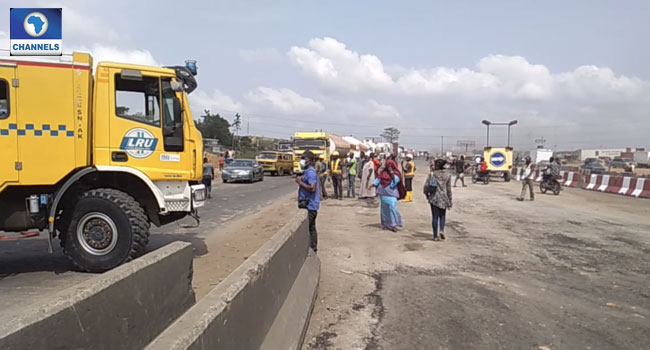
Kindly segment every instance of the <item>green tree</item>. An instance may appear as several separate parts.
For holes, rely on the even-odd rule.
[[[386,142],[393,143],[395,143],[399,141],[400,132],[397,128],[393,127],[388,127],[390,128],[385,128],[383,133],[380,136],[386,140]]]
[[[195,121],[196,126],[201,131],[203,138],[218,139],[220,144],[225,146],[230,145],[233,139],[233,135],[230,131],[230,123],[218,114],[211,114],[210,110],[206,109],[200,119]]]
[[[241,129],[241,116],[237,113],[236,112],[235,117],[235,118],[232,124],[231,123],[231,127],[233,130],[234,138],[232,141],[233,149],[236,141],[238,143],[238,147],[241,151],[241,141],[239,136],[239,132]]]

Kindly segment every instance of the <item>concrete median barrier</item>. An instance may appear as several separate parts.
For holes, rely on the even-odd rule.
[[[308,248],[309,244],[308,223],[305,211],[300,211],[268,241],[225,279],[145,348],[151,350],[212,349],[296,349],[301,346],[317,291],[320,272],[320,262],[314,253]]]
[[[174,242],[133,261],[92,278],[52,296],[51,301],[45,305],[33,305],[25,308],[24,313],[0,326],[0,349],[7,350],[42,349],[142,349],[194,303],[195,297],[191,286],[193,253],[190,243]]]

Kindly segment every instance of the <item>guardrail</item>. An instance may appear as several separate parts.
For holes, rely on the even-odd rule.
[[[316,295],[320,273],[320,262],[316,256],[309,248],[308,222],[305,211],[299,211],[296,216],[207,295],[200,300],[174,323],[145,348],[149,350],[218,349],[297,349],[301,347],[311,311]]]
[[[194,303],[195,298],[191,285],[193,253],[190,243],[174,242],[121,266],[92,278],[52,296],[51,301],[45,305],[34,305],[26,308],[23,314],[2,325],[0,329],[0,350],[48,349],[142,349]]]

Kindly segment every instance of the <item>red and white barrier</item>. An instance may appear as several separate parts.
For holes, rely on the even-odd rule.
[[[606,192],[609,186],[610,180],[610,175],[602,175],[601,179],[600,184],[597,189],[598,191],[602,192]]]
[[[619,193],[620,189],[622,188],[623,178],[624,177],[616,176],[610,179],[608,188],[606,190],[607,193]]]
[[[585,181],[584,187],[582,188],[589,190],[593,190],[597,189],[600,184],[601,177],[599,175],[591,174],[588,178],[589,181]]]
[[[618,192],[618,194],[630,196],[634,189],[635,188],[637,179],[635,178],[628,177],[624,177],[622,181],[622,183],[621,187]]]
[[[631,195],[632,196],[639,198],[646,198],[650,197],[650,181],[646,181],[649,179],[643,178],[637,178],[636,185]]]
[[[566,175],[566,181],[564,182],[564,186],[567,187],[577,187],[579,182],[579,174],[575,172],[568,172]]]

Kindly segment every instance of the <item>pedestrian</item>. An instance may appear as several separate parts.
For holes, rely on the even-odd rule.
[[[386,160],[386,166],[379,169],[379,175],[374,181],[369,189],[376,188],[376,193],[380,199],[380,217],[382,229],[396,232],[398,227],[402,227],[402,219],[397,206],[400,195],[398,187],[401,181],[397,163],[392,160]]]
[[[455,165],[456,173],[456,177],[454,183],[454,187],[456,187],[458,181],[460,178],[462,185],[462,187],[467,187],[465,184],[464,180],[465,172],[465,157],[464,155],[460,155],[460,156],[456,161]]]
[[[319,182],[318,175],[313,166],[316,159],[315,155],[309,150],[303,153],[300,163],[301,168],[303,171],[302,176],[296,176],[296,182],[299,186],[298,197],[298,204],[299,208],[308,210],[310,242],[310,246],[313,251],[317,253],[318,235],[317,236],[316,220],[320,204],[319,187]]]
[[[222,172],[225,164],[225,159],[223,153],[220,153],[219,160],[219,171]]]
[[[318,160],[317,164],[320,164],[320,167],[316,166],[315,169],[319,177],[319,183],[321,191],[320,192],[320,196],[321,200],[326,200],[328,197],[326,189],[326,182],[328,174],[327,168],[327,162],[325,162],[323,153],[318,156]]]
[[[430,205],[432,217],[433,240],[436,241],[444,240],[446,238],[444,234],[446,219],[446,211],[452,207],[451,175],[445,170],[446,160],[439,159],[435,161],[430,173],[425,181],[424,192]]]
[[[364,167],[365,166],[365,162],[366,162],[368,158],[365,153],[366,152],[361,151],[360,154],[357,164],[357,175],[360,180],[362,179],[363,166]]]
[[[412,193],[412,184],[416,169],[415,163],[414,163],[412,154],[406,154],[406,163],[402,160],[402,168],[404,175],[404,179],[406,192],[406,196],[403,202],[412,202],[413,198]]]
[[[377,156],[375,153],[371,153],[371,159],[373,163],[374,173],[375,171],[375,178],[381,165],[381,162],[378,158],[377,160]],[[381,155],[380,156],[381,158]]]
[[[374,154],[371,153],[369,156],[366,156],[366,161],[364,162],[364,166],[360,172],[361,178],[360,194],[359,197],[361,199],[374,198],[376,195],[376,191],[373,189],[369,189],[372,185],[374,183],[375,177],[374,162],[373,164],[372,158],[374,158]]]
[[[233,152],[232,150],[228,150],[227,152],[226,150],[225,160],[225,164],[229,166],[233,159]]]
[[[348,183],[347,194],[347,198],[356,198],[355,180],[357,175],[357,162],[352,151],[348,156],[347,165],[347,177]]]
[[[334,199],[342,200],[343,193],[342,190],[342,181],[343,165],[339,156],[339,151],[334,151],[331,156],[330,164],[329,165],[330,177],[333,185],[334,195]]]
[[[526,191],[526,187],[530,188],[529,189],[530,200],[534,202],[533,179],[533,166],[531,163],[531,157],[526,157],[524,166],[522,170],[523,171],[522,180],[522,190],[520,196],[516,199],[523,202]]]
[[[214,167],[209,161],[207,157],[206,156],[203,160],[203,172],[202,183],[205,185],[208,199],[209,198],[211,198],[212,182],[213,179],[214,181]]]

